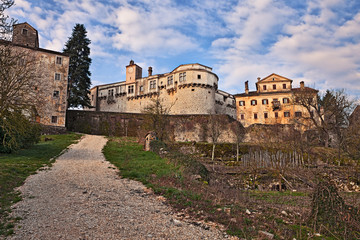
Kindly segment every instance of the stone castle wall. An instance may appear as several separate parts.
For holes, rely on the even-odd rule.
[[[153,129],[144,129],[143,127],[147,117],[145,114],[135,113],[125,113],[105,112],[87,111],[67,110],[67,124],[66,126],[68,130],[90,134],[94,134],[116,136],[129,136],[141,138],[145,137],[146,132]],[[183,142],[190,141],[200,142],[198,141],[211,142],[210,121],[210,115],[167,115],[167,123],[164,127],[170,140]],[[236,137],[232,130],[232,124],[241,124],[227,115],[220,115],[219,119],[222,121],[221,128],[222,133],[219,139],[219,142],[235,142]]]

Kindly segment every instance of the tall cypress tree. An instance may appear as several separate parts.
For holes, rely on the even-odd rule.
[[[63,52],[69,55],[70,57],[68,80],[69,80],[68,99],[68,107],[89,107],[91,106],[89,97],[91,82],[90,78],[91,74],[89,69],[91,62],[89,45],[91,42],[87,37],[87,32],[83,24],[76,24],[74,28],[71,36],[66,43]]]

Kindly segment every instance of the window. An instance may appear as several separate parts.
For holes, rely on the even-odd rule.
[[[262,102],[263,105],[268,105],[268,100],[267,99],[263,99]]]
[[[51,119],[52,124],[53,123],[57,123],[57,116],[52,116]]]
[[[263,90],[267,90],[267,86],[265,85],[263,85]]]
[[[142,84],[140,87],[140,92],[143,92],[144,90],[144,86]]]
[[[28,31],[27,29],[22,29],[22,33],[23,35],[27,35]]]
[[[61,80],[61,74],[59,73],[55,73],[55,80]]]
[[[241,114],[240,117],[241,120],[244,120],[244,114]]]
[[[56,89],[53,93],[53,97],[56,98],[60,97],[59,96],[59,91],[56,91]]]
[[[182,72],[184,73],[180,73],[179,76],[179,82],[187,81],[186,80],[186,72]]]
[[[284,117],[290,117],[290,112],[284,112]]]
[[[150,89],[155,89],[156,87],[156,80],[152,80],[154,81],[150,81],[149,86]]]
[[[275,112],[275,118],[278,118],[278,112]]]
[[[128,86],[128,94],[130,94],[134,93],[134,85],[130,85],[132,86]]]
[[[268,117],[268,113],[264,113],[264,118],[267,119]]]
[[[197,79],[201,79],[201,75],[199,75],[201,74],[197,75]]]
[[[286,89],[286,84],[283,84],[283,89]]]
[[[299,118],[302,117],[302,112],[295,112],[295,117]]]
[[[239,106],[245,106],[245,101],[239,101]]]
[[[273,87],[274,90],[276,90],[276,84],[274,84]]]
[[[254,113],[254,119],[257,119],[258,118],[257,113]]]
[[[283,103],[285,104],[290,102],[289,99],[290,98],[283,98]]]
[[[251,100],[251,104],[252,106],[257,105],[257,100]]]
[[[110,90],[108,90],[108,96],[113,96],[114,94],[114,90],[112,89]]]
[[[167,80],[167,84],[169,85],[173,85],[173,76],[169,76]]]
[[[62,57],[56,57],[56,64],[60,64],[61,66],[62,62]]]

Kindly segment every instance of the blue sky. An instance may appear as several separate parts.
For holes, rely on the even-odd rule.
[[[84,24],[88,32],[88,36],[91,41],[91,57],[93,61],[91,68],[93,84],[102,84],[125,80],[125,67],[131,59],[143,68],[143,76],[147,75],[147,67],[152,65],[154,74],[169,72],[179,65],[189,63],[200,63],[211,67],[220,79],[219,88],[234,94],[244,92],[244,81],[249,80],[251,90],[254,90],[257,77],[265,77],[272,73],[276,73],[294,80],[293,86],[297,88],[301,80],[307,85],[321,90],[345,88],[349,95],[360,97],[360,0],[231,0],[227,1],[211,0],[112,0],[106,1],[84,0],[15,0],[15,5],[7,13],[20,22],[26,21],[39,31],[40,39],[40,47],[60,51],[62,50],[76,23]]]

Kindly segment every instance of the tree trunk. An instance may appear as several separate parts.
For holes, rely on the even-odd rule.
[[[236,148],[237,151],[236,159],[237,163],[239,160],[239,144],[237,141],[236,146],[237,150]]]
[[[215,164],[214,160],[215,148],[215,143],[213,143],[212,154],[212,159],[213,167],[213,171],[215,171]]]

